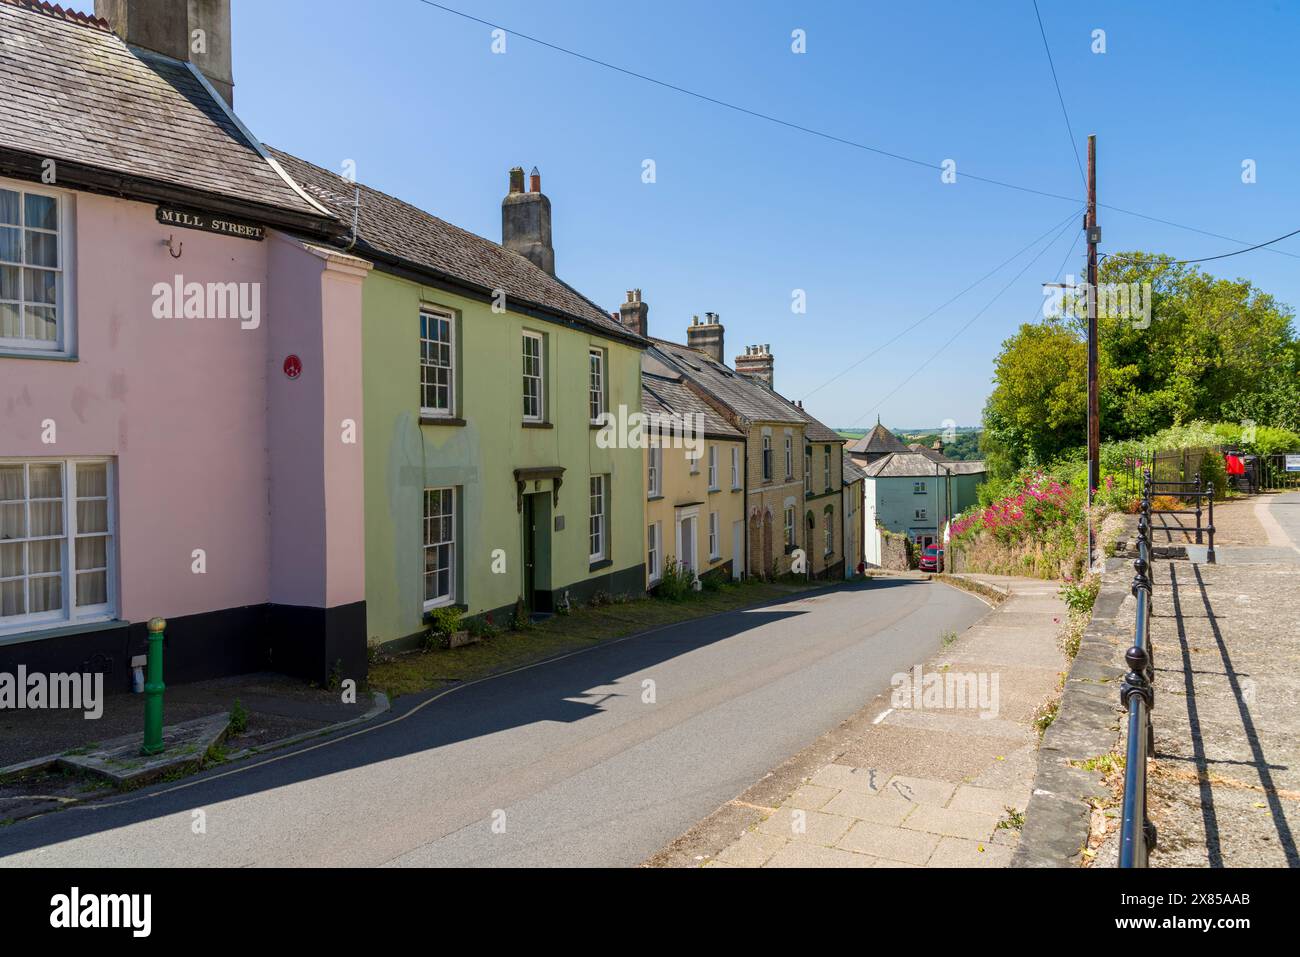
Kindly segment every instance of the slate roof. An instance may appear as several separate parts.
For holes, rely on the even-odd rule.
[[[707,436],[740,440],[744,438],[744,434],[724,420],[712,407],[692,390],[681,376],[667,377],[644,371],[642,375],[642,407],[646,414],[677,415],[700,414],[704,415],[704,431]]]
[[[892,452],[862,468],[867,477],[925,477],[946,472],[957,475],[964,474],[978,474],[986,471],[983,461],[971,462],[954,461],[940,462],[923,453],[905,449],[900,452]]]
[[[268,147],[272,155],[303,188],[351,227],[356,187],[360,187],[359,236],[355,254],[383,258],[490,294],[502,288],[511,300],[568,318],[596,332],[644,345],[644,340],[590,300],[521,255],[378,190],[352,182],[290,154]]]
[[[707,354],[683,345],[651,337],[652,348],[649,352],[653,359],[665,364],[691,379],[737,414],[751,421],[772,422],[805,425],[807,420],[795,407],[761,383],[717,362]]]
[[[934,461],[942,463],[947,463],[953,461],[945,455],[931,448],[918,443],[911,443],[906,447],[912,451],[924,455]]]
[[[329,227],[328,216],[305,198],[279,173],[187,63],[127,45],[100,20],[27,0],[0,0],[0,148],[32,156],[37,173],[43,158],[224,199],[307,218],[323,230]],[[58,167],[59,182],[76,185],[79,181]],[[121,184],[115,193],[134,196],[131,186]]]
[[[847,446],[846,451],[856,454],[879,454],[897,451],[908,451],[907,446],[878,422],[867,435]]]
[[[843,443],[847,441],[837,432],[818,420],[800,406],[777,393],[772,393],[783,400],[792,410],[805,421],[805,438],[809,441],[816,443]]]
[[[842,460],[843,484],[849,485],[855,482],[862,480],[866,477],[866,473],[855,463],[847,456],[843,456]]]

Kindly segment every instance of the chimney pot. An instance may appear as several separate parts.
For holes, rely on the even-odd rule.
[[[535,167],[532,172],[532,192],[524,193],[524,174],[521,166],[510,169],[510,187],[508,195],[502,200],[502,245],[528,259],[545,272],[555,276],[554,250],[552,240],[552,222],[550,201],[540,190],[540,175]]]
[[[687,329],[688,345],[692,348],[707,354],[718,364],[725,364],[724,328],[717,320],[716,313],[706,311],[704,323],[697,315],[693,319],[692,325]]]
[[[745,354],[736,358],[735,363],[736,370],[741,373],[763,382],[770,388],[774,388],[774,359],[767,344],[747,346]]]
[[[530,174],[530,193],[541,194],[541,174],[537,168],[533,167]]]
[[[628,290],[628,300],[620,308],[619,316],[621,323],[640,335],[648,337],[648,316],[649,306],[642,301],[642,291],[638,289]]]

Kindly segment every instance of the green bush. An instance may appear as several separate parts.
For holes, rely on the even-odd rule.
[[[1101,585],[1101,578],[1096,575],[1088,575],[1080,580],[1065,579],[1062,583],[1060,593],[1071,612],[1087,613],[1091,612]]]
[[[655,597],[671,601],[681,601],[694,593],[694,573],[685,565],[674,558],[668,557],[660,581],[654,590]]]
[[[230,711],[229,726],[230,733],[237,735],[241,734],[247,730],[249,716],[247,711],[240,700],[236,698]]]

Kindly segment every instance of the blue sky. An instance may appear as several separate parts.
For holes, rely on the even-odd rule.
[[[509,36],[505,55],[492,54],[490,29],[411,0],[353,3],[342,0],[233,0],[236,105],[243,119],[265,141],[332,169],[354,159],[360,180],[497,241],[509,166],[539,167],[553,205],[557,273],[601,305],[615,310],[629,287],[643,288],[654,335],[682,339],[692,314],[721,313],[731,357],[749,343],[771,343],[779,389],[837,428],[883,420],[896,427],[978,423],[999,344],[1041,309],[1040,282],[1053,280],[1078,232],[1074,223],[1030,266],[1046,240],[887,348],[879,347],[1082,207],[1082,186],[1031,2],[798,3],[446,0],[446,4],[492,22],[725,101],[933,164],[956,160],[958,183],[942,184],[939,173],[752,118]],[[1300,125],[1293,122],[1300,95],[1300,3],[1073,3],[1039,0],[1081,157],[1090,131],[1099,137],[1099,199],[1106,203],[1254,243],[1300,227]],[[1229,251],[1233,243],[1102,209],[1103,252],[1138,248],[1189,258]],[[1300,260],[1262,250],[1208,266],[1216,274],[1247,277],[1288,304],[1300,305]],[[966,172],[1078,199],[1077,204],[963,179]],[[1241,183],[1242,160],[1256,160],[1258,182]],[[807,53],[790,51],[794,29],[806,30]],[[790,310],[796,288],[807,291],[807,314]],[[1106,30],[1106,53],[1091,52],[1093,29]],[[642,183],[643,160],[655,160],[657,182]],[[975,315],[1027,265],[1027,269],[986,312]],[[1081,239],[1064,271],[1082,269]],[[1300,254],[1300,236],[1277,247]],[[965,325],[951,346],[919,369]]]

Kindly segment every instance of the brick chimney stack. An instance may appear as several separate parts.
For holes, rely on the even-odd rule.
[[[162,54],[177,60],[189,60],[203,73],[219,95],[233,108],[233,79],[231,63],[231,45],[232,41],[230,0],[95,0],[95,15],[107,21],[113,31],[128,44]]]
[[[502,246],[523,255],[544,271],[555,275],[554,249],[552,243],[551,206],[549,199],[541,192],[541,175],[535,167],[530,174],[530,192],[524,193],[524,172],[520,166],[509,170],[509,192],[502,202]]]
[[[698,316],[693,317],[692,325],[688,328],[688,345],[692,348],[707,353],[719,364],[725,364],[724,336],[725,330],[717,313],[707,312],[702,323]]]
[[[770,344],[747,346],[744,355],[736,357],[734,364],[736,371],[761,381],[770,388],[774,388],[774,358],[770,350]]]
[[[642,291],[637,289],[627,291],[627,301],[621,305],[617,316],[622,324],[643,337],[648,337],[648,305],[642,301]]]

